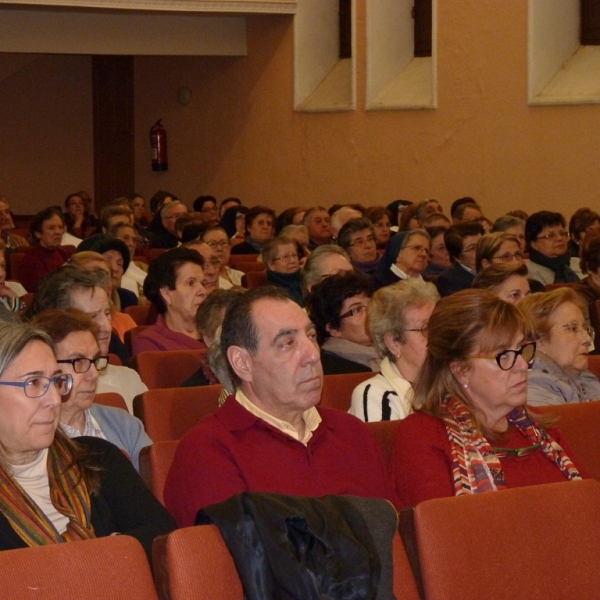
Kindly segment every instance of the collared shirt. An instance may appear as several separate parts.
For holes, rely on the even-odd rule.
[[[403,271],[399,268],[398,268],[396,264],[392,264],[389,269],[398,277],[403,280],[409,279],[411,277]],[[422,280],[422,277],[423,276],[420,275],[416,276]]]
[[[96,437],[106,439],[106,437],[102,431],[96,419],[91,414],[89,410],[84,410],[85,420],[85,424],[83,432],[80,431],[78,427],[74,427],[63,423],[59,424],[68,437],[72,438],[76,437],[85,436]]]
[[[472,275],[476,275],[477,274],[476,270],[469,267],[464,264],[457,261],[458,264],[465,270]]]
[[[303,414],[303,420],[305,425],[304,434],[301,439],[296,429],[288,422],[277,418],[270,414],[262,410],[257,406],[238,388],[235,395],[236,401],[252,414],[289,436],[295,439],[306,446],[321,422],[321,417],[315,407],[308,408]]]

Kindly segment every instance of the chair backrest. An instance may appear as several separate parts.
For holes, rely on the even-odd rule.
[[[222,385],[216,385],[182,388],[152,389],[134,398],[133,405],[134,414],[143,422],[146,432],[153,441],[181,439],[191,428],[203,418],[218,409],[218,399],[222,391]]]
[[[2,597],[12,600],[30,600],[37,598],[47,600],[58,600],[82,598],[89,600],[130,600],[135,597],[147,600],[158,600],[147,557],[140,543],[133,537],[122,535],[75,542],[4,551],[0,552],[0,588]]]
[[[494,492],[428,500],[406,511],[412,512],[413,533],[408,526],[409,519],[401,519],[401,532],[406,545],[416,544],[425,597],[429,600],[448,600],[458,598],[478,598],[507,599],[528,597],[543,598],[596,598],[600,587],[600,570],[596,568],[600,555],[600,482],[584,480],[525,487]]]
[[[149,263],[156,258],[167,251],[169,249],[167,248],[151,248],[147,250],[145,254],[147,262]]]
[[[352,393],[355,387],[367,379],[374,376],[374,372],[360,372],[358,373],[350,373],[331,375],[325,375],[324,378],[320,406],[338,409],[347,412],[351,405],[351,401]]]
[[[18,279],[18,275],[20,274],[20,268],[21,264],[26,252],[26,250],[21,251],[17,248],[16,250],[8,254],[8,263],[7,276],[13,279]],[[21,248],[27,248],[26,246]]]
[[[242,277],[242,286],[248,289],[253,289],[257,287],[268,285],[268,282],[266,270],[258,270],[256,271],[249,271],[245,273]]]
[[[129,410],[126,403],[123,397],[119,393],[115,392],[106,392],[102,393],[97,393],[94,398],[94,402],[101,405],[113,407],[120,408],[126,411],[130,411]]]
[[[108,363],[111,365],[118,366],[122,366],[122,361],[120,357],[116,354],[110,353],[108,355]]]
[[[387,465],[391,465],[393,447],[397,429],[400,422],[400,420],[393,420],[389,421],[369,422],[367,426],[373,435],[380,448],[382,454]]]
[[[559,416],[557,426],[563,433],[575,456],[587,471],[589,476],[600,481],[600,401],[573,403],[531,408],[532,413],[539,411]]]
[[[243,261],[235,264],[235,269],[244,273],[247,274],[251,272],[265,272],[265,267],[264,263],[255,261]]]
[[[574,283],[554,283],[550,284],[545,284],[545,291],[548,292],[552,291],[559,288],[566,287],[572,287],[576,284]]]
[[[589,361],[588,368],[596,377],[600,378],[600,355],[589,355],[588,359]],[[598,342],[600,345],[600,338]]]
[[[168,441],[159,441],[150,446],[143,447],[139,455],[140,476],[157,499],[164,505],[164,487],[169,470],[173,461],[179,440],[170,440]]]
[[[151,351],[140,352],[133,358],[133,366],[149,389],[178,387],[201,367],[201,360],[206,356],[206,349],[200,350],[185,350]]]
[[[596,333],[596,340],[595,345],[600,344],[600,300],[597,300],[588,304],[588,311],[590,320],[590,324]],[[598,375],[594,370],[593,372],[598,376]]]
[[[133,349],[133,345],[137,336],[150,327],[149,325],[142,325],[133,328],[126,331],[124,337],[124,342],[131,354]]]
[[[137,326],[153,325],[156,321],[158,313],[153,304],[143,304],[141,305],[134,305],[126,307],[124,312],[133,318]]]

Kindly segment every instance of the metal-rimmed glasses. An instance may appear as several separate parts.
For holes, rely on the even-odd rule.
[[[561,328],[568,333],[577,335],[583,331],[593,340],[595,339],[595,330],[586,324],[583,324],[577,321],[573,321],[563,325],[554,325]]]
[[[299,255],[296,253],[291,253],[293,254],[289,254],[282,256],[274,258],[273,261],[279,261],[277,260],[288,262],[292,261],[297,260],[299,259]]]
[[[511,262],[514,258],[519,261],[523,260],[523,254],[519,251],[513,253],[509,252],[505,252],[505,253],[501,255],[493,256],[492,259],[500,260],[505,263]]]
[[[428,330],[428,323],[424,323],[420,328],[417,328],[405,329],[406,332],[419,332],[426,338],[427,338]]]
[[[34,375],[27,378],[21,382],[14,382],[0,381],[0,385],[5,385],[19,387],[23,389],[26,396],[33,399],[43,397],[49,389],[50,384],[54,385],[59,395],[62,396],[68,395],[72,388],[73,382],[72,374],[61,374],[50,378],[43,376]]]
[[[507,371],[513,368],[519,356],[522,356],[528,367],[531,367],[535,358],[536,346],[536,342],[529,342],[524,344],[517,350],[505,350],[493,355],[483,355],[469,356],[465,358],[476,358],[495,359],[500,369]]]
[[[550,234],[542,235],[538,236],[535,240],[547,240],[551,241],[562,240],[567,239],[569,235],[568,232],[564,231],[559,231],[561,232],[554,232]]]
[[[353,243],[348,244],[349,247],[355,247],[353,246],[363,247],[367,245],[368,244],[375,243],[375,238],[373,235],[369,235],[365,238],[359,238],[352,242]]]
[[[368,306],[364,304],[354,306],[345,313],[344,313],[338,318],[343,319],[362,314],[363,313],[367,310]]]
[[[225,240],[217,241],[212,240],[207,242],[206,243],[212,248],[224,248],[230,246],[230,244],[229,240]]]
[[[97,371],[104,371],[108,365],[108,356],[100,356],[93,359],[83,357],[71,359],[65,359],[57,360],[57,363],[61,364],[70,364],[75,372],[81,374],[88,372],[92,364],[94,364]]]

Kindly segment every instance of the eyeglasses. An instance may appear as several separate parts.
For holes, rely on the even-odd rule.
[[[491,257],[493,258],[491,259],[496,259],[501,261],[505,263],[511,262],[514,259],[519,260],[519,261],[523,259],[523,254],[519,251],[518,251],[514,253],[507,252],[501,255]]]
[[[426,338],[427,338],[428,330],[428,323],[424,323],[421,328],[417,328],[405,329],[406,332],[419,332]]]
[[[528,367],[532,366],[534,360],[536,349],[536,342],[530,342],[525,344],[524,344],[517,350],[506,350],[494,355],[479,355],[465,357],[475,359],[473,358],[495,359],[500,369],[507,371],[513,368],[519,356],[522,356],[523,360],[527,363]]]
[[[576,321],[571,322],[563,325],[560,325],[566,332],[577,335],[584,331],[593,341],[595,338],[595,330],[586,324],[582,324]]]
[[[0,381],[0,385],[5,385],[19,387],[23,388],[25,395],[30,398],[38,398],[45,395],[49,388],[50,384],[54,384],[59,395],[63,396],[67,395],[71,391],[73,383],[73,377],[69,374],[63,374],[50,378],[43,376],[33,376],[29,377],[22,382],[10,382]]]
[[[363,313],[367,310],[368,306],[363,304],[359,305],[357,305],[353,307],[345,313],[344,313],[338,318],[343,319],[348,318],[350,317],[359,315]]]
[[[536,435],[537,442],[530,446],[519,448],[509,448],[493,447],[492,449],[499,459],[503,459],[512,456],[519,458],[527,456],[538,450],[541,446],[542,440],[538,429],[532,421],[526,409],[524,409]]]
[[[420,253],[424,251],[425,251],[428,255],[430,250],[429,247],[420,245],[408,245],[401,249],[404,250],[414,250],[416,253]]]
[[[97,371],[104,371],[108,365],[108,356],[99,356],[98,358],[92,359],[82,357],[73,359],[65,359],[57,360],[57,363],[70,364],[75,372],[82,374],[88,372],[93,362]]]
[[[367,245],[368,244],[375,243],[375,239],[373,235],[370,235],[365,238],[360,238],[349,244],[347,245],[350,247],[356,246],[363,247]]]
[[[560,231],[562,232],[554,232],[550,234],[542,235],[538,236],[535,240],[547,240],[552,241],[563,240],[567,238],[568,238],[568,233],[564,231]]]
[[[222,263],[222,262],[219,258],[215,257],[211,258],[212,259],[205,261],[209,264],[214,267],[220,267]]]
[[[206,208],[202,208],[201,212],[204,213],[212,213],[217,212],[217,207],[213,206]]]
[[[279,257],[274,258],[273,260],[275,261],[279,260],[283,261],[288,262],[299,259],[299,255],[296,253],[292,253],[294,254],[290,254]]]
[[[230,244],[228,240],[223,240],[219,241],[213,241],[205,242],[212,248],[221,248],[228,247]]]

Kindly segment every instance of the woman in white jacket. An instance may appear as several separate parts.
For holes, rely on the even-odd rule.
[[[382,359],[380,373],[358,385],[353,392],[350,413],[366,422],[401,419],[411,413],[412,385],[425,358],[427,347],[427,325],[436,303],[439,299],[439,295],[434,285],[415,278],[412,278],[380,289],[374,294],[368,309],[367,323],[375,348]]]

